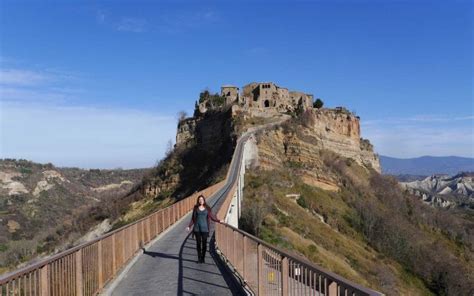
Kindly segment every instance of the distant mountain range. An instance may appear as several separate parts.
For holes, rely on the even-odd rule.
[[[428,176],[436,174],[442,174],[455,175],[461,172],[474,172],[474,158],[470,158],[453,156],[442,157],[426,156],[415,158],[403,159],[390,157],[381,155],[380,160],[383,174],[398,175],[411,175]]]

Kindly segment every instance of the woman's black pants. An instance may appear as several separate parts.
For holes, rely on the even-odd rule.
[[[196,239],[197,248],[198,258],[200,260],[204,259],[206,252],[207,246],[207,242],[208,232],[194,232]]]

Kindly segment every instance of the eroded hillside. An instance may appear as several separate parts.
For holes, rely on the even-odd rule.
[[[321,121],[314,111],[273,129],[258,134],[254,140],[255,156],[246,175],[243,216],[240,222],[241,227],[271,243],[299,253],[316,263],[347,278],[390,295],[471,295],[474,287],[474,251],[474,216],[472,212],[448,212],[425,205],[419,199],[404,192],[395,179],[380,175],[373,154],[367,141],[361,140],[360,155],[350,155],[357,145],[355,138],[352,142],[347,128],[341,126],[336,135],[331,136],[330,120]],[[328,138],[341,139],[342,145],[327,142]],[[350,148],[343,143],[356,143]],[[344,134],[348,138],[342,141]]]
[[[104,213],[109,212],[108,207],[115,199],[128,193],[142,178],[145,170],[86,170],[74,168],[58,168],[50,164],[39,164],[24,160],[0,160],[0,264],[3,268],[15,266],[21,262],[64,248],[72,244],[93,226],[108,218]]]
[[[409,182],[401,182],[401,185],[411,193],[417,196],[426,203],[434,206],[445,207],[461,207],[474,209],[474,173],[462,173],[454,176],[442,175],[435,175],[427,177],[422,180],[417,180]]]

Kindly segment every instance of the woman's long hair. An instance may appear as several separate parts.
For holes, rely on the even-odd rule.
[[[201,194],[201,195],[198,196],[196,202],[195,206],[194,207],[195,210],[198,209],[199,205],[200,207],[199,199],[202,197],[204,201],[204,202],[203,206],[207,209],[209,210],[211,208],[207,205],[205,196]]]

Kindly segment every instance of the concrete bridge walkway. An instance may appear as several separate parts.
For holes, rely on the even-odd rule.
[[[181,220],[175,223],[141,254],[137,257],[133,265],[114,281],[111,287],[106,288],[104,294],[115,296],[148,295],[246,295],[240,283],[238,283],[225,264],[221,261],[214,248],[214,223],[211,223],[210,238],[204,264],[197,264],[196,242],[185,229],[191,219],[191,212]],[[237,145],[234,158],[229,169],[229,173],[226,184],[214,194],[206,199],[213,209],[214,214],[220,208],[227,194],[231,189],[233,183],[240,179],[239,184],[243,186],[241,178],[241,168],[243,153],[243,145]],[[241,142],[245,143],[251,133],[259,129],[255,129],[245,133]]]
[[[141,254],[133,265],[107,294],[115,296],[148,295],[245,295],[241,287],[235,280],[214,250],[212,234],[215,226],[211,225],[211,243],[208,239],[208,251],[205,258],[206,264],[197,264],[196,240],[185,229],[189,222],[191,217],[190,213],[174,225],[150,247]],[[225,187],[208,199],[210,204],[219,201],[214,207],[214,212],[222,200],[216,200],[225,193]]]

